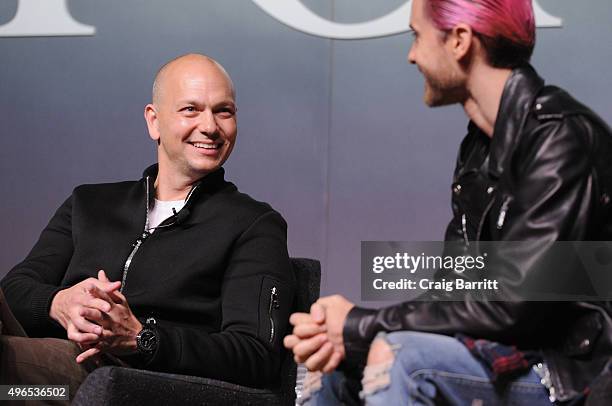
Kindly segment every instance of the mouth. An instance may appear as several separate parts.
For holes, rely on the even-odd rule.
[[[189,142],[191,145],[198,149],[207,150],[218,150],[223,144],[223,142]]]

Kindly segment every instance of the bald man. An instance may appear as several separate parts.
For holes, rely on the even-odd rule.
[[[222,66],[207,56],[191,54],[173,59],[160,69],[153,84],[152,102],[144,110],[149,135],[157,144],[157,163],[146,169],[140,181],[78,186],[58,210],[26,259],[11,270],[1,283],[5,298],[0,297],[4,324],[1,338],[1,384],[70,384],[71,397],[88,372],[102,364],[118,364],[159,371],[203,376],[256,387],[271,386],[278,378],[284,337],[295,284],[286,248],[286,224],[282,217],[266,203],[256,201],[225,180],[222,166],[233,150],[237,133],[235,92],[231,79]]]

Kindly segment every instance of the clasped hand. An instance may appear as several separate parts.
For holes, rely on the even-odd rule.
[[[100,270],[97,278],[89,278],[69,288],[60,291],[54,296],[50,310],[50,316],[64,327],[67,332],[68,339],[78,344],[84,351],[76,357],[76,362],[81,363],[90,358],[96,359],[101,352],[106,352],[116,355],[128,354],[136,351],[136,336],[142,328],[141,324],[132,312],[125,297],[119,290],[121,285],[119,281],[111,282],[107,277],[104,271]]]
[[[294,326],[292,334],[285,337],[284,342],[285,347],[294,353],[294,358],[297,363],[303,363],[309,371],[317,371],[330,372],[334,370],[345,357],[345,351],[342,332],[347,315],[354,305],[342,296],[335,295],[321,298],[311,306],[310,313],[295,313],[290,316],[290,323]]]

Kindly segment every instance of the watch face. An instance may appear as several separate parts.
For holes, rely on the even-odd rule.
[[[157,337],[156,333],[152,330],[144,329],[138,336],[137,342],[139,350],[146,352],[152,352],[155,350],[157,343]]]

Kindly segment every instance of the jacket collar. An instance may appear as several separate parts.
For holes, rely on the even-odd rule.
[[[190,206],[194,200],[197,200],[200,195],[210,193],[215,191],[226,183],[224,176],[224,168],[222,167],[217,170],[201,178],[192,185],[192,188],[188,195],[188,200],[185,206]],[[143,182],[148,182],[148,201],[150,205],[154,202],[155,192],[154,184],[157,177],[158,169],[158,164],[156,163],[145,169],[143,173]]]
[[[506,83],[503,92],[491,142],[489,168],[489,174],[496,179],[501,175],[508,159],[512,154],[513,149],[525,123],[537,95],[544,85],[544,81],[530,65],[527,64],[514,69]]]

